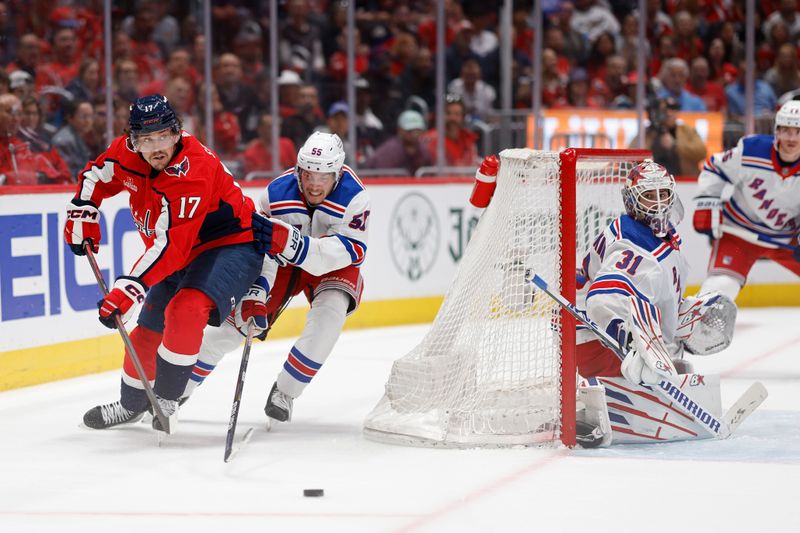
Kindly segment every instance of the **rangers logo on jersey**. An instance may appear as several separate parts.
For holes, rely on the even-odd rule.
[[[168,175],[175,176],[177,177],[186,176],[188,172],[190,167],[188,157],[184,156],[183,160],[178,164],[166,167],[163,171]]]

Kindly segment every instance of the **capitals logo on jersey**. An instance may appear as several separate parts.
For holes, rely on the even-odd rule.
[[[184,156],[183,160],[178,164],[166,167],[164,171],[167,175],[179,177],[186,176],[189,170],[190,166],[189,161],[187,156]]]

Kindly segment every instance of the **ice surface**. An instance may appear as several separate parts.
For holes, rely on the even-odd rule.
[[[114,372],[0,393],[0,532],[51,532],[240,531],[380,533],[384,532],[657,531],[800,531],[800,505],[796,502],[800,467],[800,309],[740,310],[735,339],[729,351],[694,360],[699,371],[721,373],[723,407],[727,407],[754,379],[764,382],[771,396],[729,440],[613,447],[605,450],[452,450],[399,447],[364,440],[360,423],[381,396],[392,361],[409,351],[421,338],[428,326],[379,329],[344,333],[328,362],[295,405],[293,421],[266,432],[263,408],[268,391],[291,344],[291,339],[255,344],[251,358],[239,421],[238,441],[249,427],[256,428],[252,439],[228,465],[223,462],[224,441],[239,361],[238,353],[228,356],[181,412],[179,432],[159,449],[153,432],[146,423],[98,432],[79,427],[86,409],[118,398],[119,374]],[[323,488],[323,498],[303,498],[304,488]]]

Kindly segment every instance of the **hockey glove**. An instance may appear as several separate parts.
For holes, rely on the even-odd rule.
[[[67,212],[66,223],[64,229],[64,235],[65,241],[75,255],[82,256],[86,254],[84,247],[84,243],[88,241],[94,253],[99,252],[99,243],[101,238],[101,234],[99,222],[100,215],[97,207],[90,202],[73,199],[67,207]]]
[[[125,276],[120,276],[115,282],[113,288],[103,299],[98,302],[99,312],[99,319],[102,324],[111,329],[116,329],[115,315],[120,315],[123,325],[129,320],[135,311],[136,305],[144,301],[147,288],[138,278]]]
[[[256,250],[260,253],[264,253],[274,257],[280,255],[281,259],[293,264],[299,264],[305,256],[304,250],[306,243],[299,230],[284,222],[274,218],[266,218],[254,212],[252,219],[252,225],[254,236],[256,240]]]
[[[492,155],[484,158],[475,176],[475,184],[470,199],[470,203],[476,207],[483,208],[488,206],[493,195],[497,184],[496,181],[500,163],[496,156]]]
[[[269,286],[265,277],[259,277],[256,281],[249,289],[242,299],[235,317],[236,326],[246,335],[247,331],[247,323],[250,318],[253,318],[256,330],[255,333],[256,336],[267,329],[267,308],[266,304],[269,297]]]
[[[722,221],[722,213],[721,211],[722,203],[720,199],[716,197],[697,197],[695,200],[695,210],[693,218],[693,224],[695,231],[706,235],[712,239],[719,239],[722,233],[721,223]]]

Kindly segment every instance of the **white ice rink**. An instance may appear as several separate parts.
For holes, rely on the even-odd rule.
[[[239,360],[238,354],[228,356],[181,412],[180,430],[160,449],[150,427],[142,423],[100,432],[79,427],[83,413],[92,406],[118,398],[119,373],[113,372],[0,393],[0,532],[263,532],[498,532],[609,531],[756,532],[800,532],[800,309],[740,310],[735,341],[727,352],[695,361],[699,371],[722,374],[722,401],[725,408],[755,379],[764,382],[771,396],[729,440],[613,447],[605,450],[556,449],[456,450],[406,448],[370,442],[361,436],[362,420],[380,398],[392,361],[414,347],[428,326],[346,332],[307,392],[295,403],[294,420],[265,432],[263,408],[266,394],[293,340],[256,343],[250,362],[237,439],[250,427],[256,428],[252,439],[229,465],[223,462],[224,441]],[[323,488],[323,498],[303,498],[304,488]]]

